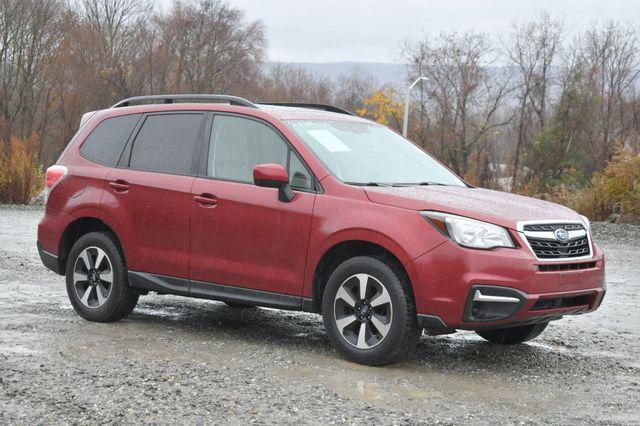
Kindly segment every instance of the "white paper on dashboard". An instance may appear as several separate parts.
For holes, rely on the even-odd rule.
[[[326,130],[308,130],[307,132],[325,147],[328,151],[333,152],[347,152],[351,151],[350,148],[333,135],[330,131]]]

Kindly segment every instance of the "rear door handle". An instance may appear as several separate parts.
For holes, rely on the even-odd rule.
[[[108,184],[115,192],[122,193],[127,192],[130,188],[130,187],[129,183],[123,180],[115,180],[117,181],[112,181],[108,182]]]
[[[213,195],[209,194],[203,194],[199,195],[196,195],[193,197],[195,201],[199,203],[202,207],[212,207],[216,206],[218,202],[217,198]]]

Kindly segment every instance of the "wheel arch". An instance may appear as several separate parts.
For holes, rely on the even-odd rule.
[[[117,245],[122,251],[122,245],[118,236],[114,230],[109,225],[99,218],[91,216],[87,216],[76,219],[69,223],[63,232],[60,241],[58,254],[58,262],[59,270],[65,272],[66,268],[67,259],[73,245],[79,238],[91,232],[101,232],[110,234],[114,239]]]
[[[410,287],[410,297],[415,300],[413,286],[411,283],[409,275],[400,258],[390,249],[378,243],[367,240],[359,239],[352,239],[348,240],[344,240],[334,244],[325,251],[315,266],[312,279],[312,297],[310,310],[314,312],[320,312],[322,303],[323,294],[329,277],[335,268],[345,261],[351,258],[361,256],[369,256],[379,258],[386,262],[391,263],[399,273],[403,274]]]

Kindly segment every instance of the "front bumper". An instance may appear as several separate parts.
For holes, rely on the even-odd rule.
[[[461,247],[449,241],[405,265],[413,286],[419,322],[427,329],[488,329],[538,323],[558,319],[565,315],[574,315],[593,311],[599,307],[605,294],[605,265],[603,253],[594,245],[592,258],[578,261],[539,262],[526,247],[511,249],[475,250]]]

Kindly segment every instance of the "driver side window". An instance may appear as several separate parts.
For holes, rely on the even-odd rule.
[[[214,178],[246,183],[253,183],[253,169],[255,165],[269,163],[281,164],[289,173],[291,186],[295,189],[302,189],[309,190],[313,188],[313,182],[312,175],[297,156],[290,149],[286,142],[270,127],[257,121],[233,116],[215,115],[209,148],[208,166],[207,175]]]

